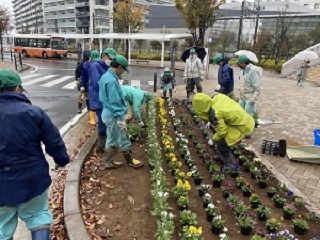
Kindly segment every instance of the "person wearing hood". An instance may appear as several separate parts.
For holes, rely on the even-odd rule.
[[[102,120],[101,117],[103,106],[99,99],[99,81],[103,74],[107,72],[110,64],[110,60],[114,59],[116,55],[116,51],[112,48],[106,48],[101,55],[103,59],[100,59],[100,53],[96,50],[91,51],[91,58],[93,61],[91,64],[90,71],[89,92],[90,106],[93,111],[95,111],[98,118],[98,135],[99,147],[98,149],[99,153],[103,153],[105,148],[106,140],[106,133],[107,131],[106,126]]]
[[[129,85],[122,85],[121,88],[123,92],[125,98],[129,104],[129,105],[133,107],[133,112],[135,116],[138,121],[139,125],[143,127],[144,125],[143,120],[142,122],[140,110],[142,105],[146,102],[152,99],[153,99],[153,95],[151,93],[144,91],[143,91],[139,88],[134,87]]]
[[[163,73],[160,78],[161,84],[161,90],[163,91],[163,95],[165,99],[166,98],[167,90],[169,90],[169,95],[171,99],[172,97],[172,92],[175,86],[175,79],[174,75],[171,71],[170,68],[165,68]]]
[[[219,65],[218,76],[218,84],[215,88],[215,91],[217,91],[228,96],[233,99],[234,99],[234,92],[233,94],[234,88],[234,75],[233,70],[230,66],[229,63],[230,57],[225,57],[220,53],[219,53],[215,55],[213,59],[213,63]]]
[[[119,147],[128,165],[134,168],[141,168],[144,164],[140,161],[133,158],[131,148],[131,143],[127,136],[125,116],[128,110],[127,102],[119,83],[119,79],[124,72],[125,71],[129,72],[129,65],[127,59],[121,55],[117,55],[110,64],[110,69],[101,78],[99,82],[99,98],[103,105],[102,117],[103,121],[107,126],[107,137],[105,154],[104,159],[107,169],[119,168],[125,164],[121,161],[114,159],[116,148]]]
[[[184,74],[183,72],[184,80],[186,83],[187,96],[188,100],[191,92],[192,94],[196,85],[197,90],[197,93],[202,92],[202,88],[201,81],[203,80],[204,76],[203,66],[200,59],[197,57],[196,52],[194,48],[190,49],[190,55],[188,59],[186,60]]]
[[[303,86],[303,84],[307,77],[307,69],[311,67],[309,65],[310,61],[307,59],[305,60],[300,64],[298,76],[298,80],[297,85],[299,86]]]
[[[12,239],[18,224],[18,218],[24,221],[27,227],[31,232],[32,239],[50,240],[50,226],[54,220],[48,206],[48,198],[49,188],[51,184],[51,178],[49,174],[49,165],[43,152],[42,143],[44,144],[45,150],[53,159],[56,164],[62,167],[68,164],[70,160],[64,143],[59,131],[54,125],[45,111],[36,106],[32,105],[29,99],[24,95],[21,78],[13,71],[0,68],[0,168],[0,239]]]
[[[221,159],[224,163],[223,172],[225,173],[229,171],[232,164],[230,146],[231,146],[237,143],[247,135],[253,131],[255,123],[253,118],[236,102],[225,95],[220,93],[215,93],[212,98],[203,93],[196,93],[192,101],[192,104],[195,112],[199,117],[208,122],[207,127],[208,129],[211,125],[214,128],[215,132],[211,139],[207,142],[211,146],[217,143],[219,155],[214,158],[217,160]]]

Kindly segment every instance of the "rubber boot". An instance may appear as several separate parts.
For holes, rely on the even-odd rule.
[[[78,102],[78,114],[81,114],[82,112],[82,103]]]
[[[131,151],[122,151],[124,157],[128,165],[131,166],[131,167],[136,169],[141,167],[145,164],[144,163],[140,161],[133,158],[132,153]]]
[[[41,227],[33,229],[31,229],[31,232],[32,240],[50,240],[50,228],[46,226],[47,227]]]
[[[101,155],[102,154],[105,152],[106,138],[106,134],[98,134],[98,141],[99,147],[98,145],[97,153]]]
[[[113,169],[121,167],[124,165],[124,162],[119,162],[114,160],[113,158],[115,154],[116,150],[116,148],[109,148],[105,150],[105,155],[104,153],[103,160],[105,161],[106,169]]]
[[[96,115],[94,111],[90,111],[89,115],[90,119],[89,121],[91,125],[96,125],[95,115]]]

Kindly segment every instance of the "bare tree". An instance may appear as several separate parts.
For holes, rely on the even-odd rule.
[[[2,5],[0,5],[0,46],[1,56],[3,56],[3,35],[7,34],[8,32],[12,30],[12,22],[10,10],[6,7]]]

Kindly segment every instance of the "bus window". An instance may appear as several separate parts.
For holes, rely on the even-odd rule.
[[[37,39],[29,39],[29,46],[32,47],[37,47]]]

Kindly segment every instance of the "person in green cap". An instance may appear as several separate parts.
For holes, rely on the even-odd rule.
[[[190,50],[190,55],[185,64],[185,69],[183,74],[184,78],[185,83],[186,81],[187,98],[189,99],[191,92],[192,94],[196,85],[197,91],[198,92],[202,92],[202,87],[201,82],[203,79],[204,75],[203,66],[200,59],[197,56],[196,52],[194,48],[193,48],[191,49]]]
[[[144,127],[144,124],[142,120],[140,111],[143,104],[152,99],[153,99],[153,95],[151,93],[144,91],[143,91],[139,88],[128,85],[122,85],[121,88],[125,97],[125,98],[129,104],[129,105],[133,107],[133,112],[135,116],[138,121],[138,124],[143,127]]]
[[[163,92],[163,97],[166,98],[167,89],[168,91],[169,89],[169,95],[172,100],[172,92],[175,86],[175,80],[174,75],[171,71],[170,68],[165,68],[163,73],[160,78],[161,84],[161,89]]]
[[[218,84],[215,88],[215,91],[219,92],[228,96],[233,99],[234,97],[234,92],[233,94],[234,86],[234,77],[233,70],[230,66],[229,63],[230,57],[225,57],[220,53],[219,53],[215,55],[213,59],[213,63],[219,65],[218,76]]]
[[[107,134],[106,149],[104,158],[107,169],[119,168],[125,164],[123,162],[114,159],[116,148],[119,147],[128,165],[134,168],[141,168],[144,164],[140,161],[133,158],[131,148],[131,142],[127,137],[125,117],[128,110],[127,102],[119,83],[119,79],[124,72],[125,71],[129,72],[129,65],[127,59],[121,55],[117,55],[110,64],[110,69],[101,78],[99,82],[99,98],[103,105],[102,118],[107,127]]]
[[[91,58],[93,61],[90,68],[89,92],[89,97],[91,110],[95,111],[98,118],[98,138],[99,144],[98,153],[102,154],[104,151],[106,140],[106,135],[107,129],[101,118],[102,111],[103,107],[99,99],[99,80],[103,74],[107,72],[109,68],[110,61],[115,58],[116,54],[115,50],[112,48],[106,48],[101,55],[102,59],[100,59],[100,55],[98,51],[94,49],[91,53]]]
[[[31,104],[30,100],[22,93],[24,91],[20,77],[11,70],[0,69],[0,180],[0,239],[12,239],[18,224],[18,218],[24,221],[27,227],[31,232],[32,239],[50,240],[50,226],[53,221],[53,217],[48,207],[48,195],[51,182],[51,178],[49,174],[49,165],[44,155],[41,144],[43,143],[45,147],[45,151],[51,156],[56,164],[61,167],[67,165],[70,159],[67,153],[65,145],[58,130],[54,125],[45,111]]]
[[[241,70],[239,80],[241,85],[240,90],[240,94],[239,103],[245,110],[248,114],[249,113],[253,118],[256,112],[257,101],[260,94],[261,84],[262,72],[262,68],[257,66],[253,65],[246,55],[240,55],[237,60],[237,63]],[[252,134],[248,134],[245,138],[250,138]]]

